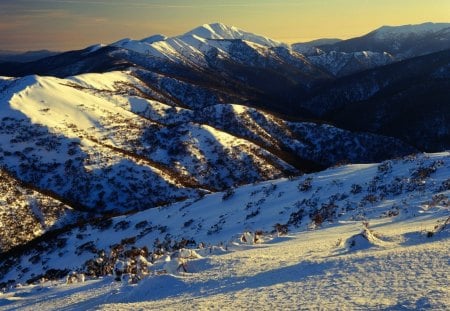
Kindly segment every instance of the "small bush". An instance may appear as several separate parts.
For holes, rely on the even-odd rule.
[[[362,186],[358,184],[353,184],[352,183],[350,192],[355,195],[356,194],[358,194],[362,192]]]
[[[300,183],[298,187],[299,191],[304,192],[309,191],[312,187],[312,182],[313,178],[311,177],[309,177]]]

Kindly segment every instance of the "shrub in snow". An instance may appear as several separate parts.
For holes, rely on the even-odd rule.
[[[239,239],[241,243],[247,244],[250,245],[257,243],[261,243],[262,241],[263,232],[262,231],[258,231],[254,232],[246,231],[241,235]]]
[[[357,194],[362,192],[362,186],[357,184],[353,184],[352,183],[350,192],[353,194]]]
[[[114,225],[114,230],[117,231],[122,231],[128,229],[130,225],[130,222],[128,221],[122,221],[118,222],[118,223]]]
[[[450,232],[450,217],[449,217],[442,221],[441,221],[435,226],[433,231],[427,231],[426,234],[428,238],[430,238],[434,236],[436,234],[444,232]]]
[[[82,273],[78,273],[74,271],[71,271],[66,277],[66,284],[83,283],[85,282],[85,275]]]
[[[85,281],[85,275],[83,273],[79,273],[78,275],[77,273],[77,282],[82,283],[86,282]]]
[[[442,182],[442,184],[440,188],[439,187],[439,191],[445,191],[450,190],[450,178]]]
[[[296,226],[300,225],[305,212],[304,209],[305,208],[299,208],[299,210],[295,212],[292,212],[289,219],[288,224],[288,225],[292,225]]]
[[[202,257],[194,250],[190,249],[180,249],[173,253],[171,257],[174,258],[195,259],[200,258]]]
[[[28,280],[27,279],[27,284],[34,284],[39,283],[42,279],[51,280],[59,280],[67,276],[70,271],[71,270],[64,269],[66,270],[53,269],[49,269],[43,274],[38,275]]]
[[[255,242],[255,235],[251,232],[250,231],[246,231],[241,235],[240,240],[242,243],[249,244],[254,244]]]
[[[288,232],[288,225],[283,225],[278,223],[274,225],[275,231],[276,232],[278,236],[282,236],[287,234]]]
[[[386,174],[386,173],[390,173],[392,170],[392,161],[385,161],[378,165],[377,169],[379,173]]]
[[[121,260],[117,260],[114,266],[114,270],[115,280],[117,281],[121,281],[122,277],[126,270],[125,262]]]
[[[149,225],[148,221],[144,220],[145,221],[142,221],[136,224],[135,227],[137,229],[142,229],[146,227],[147,227],[148,223]]]
[[[299,186],[298,187],[299,191],[304,192],[305,192],[309,190],[312,188],[312,182],[313,178],[311,177],[309,177],[304,180],[305,181],[300,182]]]

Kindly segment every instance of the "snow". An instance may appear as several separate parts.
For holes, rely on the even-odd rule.
[[[113,114],[119,112],[127,116],[127,111],[111,106],[109,102],[103,99],[68,85],[66,80],[50,77],[29,76],[16,80],[17,84],[20,85],[21,90],[14,93],[9,102],[11,109],[19,111],[30,119],[32,123],[41,124],[45,124],[51,128],[60,127],[66,124],[76,124],[78,128],[86,130],[91,127],[97,127],[96,120],[101,118],[105,112]],[[122,76],[118,73],[99,76],[106,79],[97,85],[100,88],[105,86],[107,82],[120,81]],[[93,110],[84,110],[79,108],[79,104],[98,108]],[[83,77],[73,79],[74,82],[79,81],[83,81]],[[73,131],[69,137],[79,137]],[[101,81],[91,79],[90,83]],[[8,102],[7,97],[1,101]],[[128,112],[129,118],[133,116]],[[84,75],[87,80],[89,75]],[[1,108],[5,109],[6,105]],[[90,75],[94,76],[100,77],[97,75]]]
[[[233,26],[229,26],[219,23],[205,24],[190,31],[182,35],[168,38],[161,35],[152,36],[138,41],[127,38],[111,44],[112,46],[124,48],[139,53],[158,58],[180,63],[189,63],[202,66],[207,66],[206,55],[211,50],[217,50],[221,57],[229,57],[229,48],[232,40],[241,40],[246,41],[249,46],[259,48],[263,47],[267,48],[278,47],[290,48],[288,45],[262,36],[246,32]]]
[[[448,235],[430,239],[420,233],[421,228],[431,228],[442,215],[423,215],[407,221],[393,221],[389,218],[370,222],[374,229],[393,241],[390,245],[361,249],[355,252],[338,253],[340,240],[345,240],[361,230],[360,222],[345,222],[321,230],[302,232],[277,238],[259,245],[247,246],[238,245],[228,252],[188,261],[188,273],[150,275],[136,285],[113,281],[112,276],[69,285],[58,282],[19,287],[0,295],[0,310],[18,309],[23,310],[152,310],[209,309],[232,310],[276,309],[342,309],[445,310],[450,302],[448,249],[450,241]]]
[[[96,310],[177,309],[183,308],[202,309],[308,309],[446,309],[450,303],[448,250],[450,245],[449,205],[450,187],[450,152],[422,154],[381,163],[350,165],[332,168],[319,173],[246,185],[223,192],[200,196],[173,204],[112,218],[109,226],[102,223],[74,227],[58,236],[63,245],[54,248],[50,245],[22,253],[10,268],[2,267],[2,281],[24,282],[51,269],[83,270],[85,262],[96,258],[99,249],[107,251],[127,239],[135,239],[129,247],[153,247],[156,241],[168,240],[169,248],[182,239],[193,239],[193,249],[183,249],[174,253],[168,249],[150,264],[141,254],[138,261],[148,266],[150,273],[135,285],[123,278],[120,283],[107,276],[68,285],[62,280],[9,288],[0,293],[0,310],[21,309],[59,310],[64,309]],[[173,155],[174,162],[169,162],[165,146],[143,146],[151,159],[176,167],[178,173],[185,174],[206,185],[227,175],[239,174],[244,162],[249,173],[273,176],[290,166],[255,144],[209,125],[194,123],[193,110],[170,106],[152,99],[121,93],[121,86],[129,85],[142,92],[142,83],[129,72],[111,72],[102,74],[87,74],[63,79],[33,76],[18,78],[0,77],[0,115],[21,119],[27,119],[67,138],[82,142],[79,147],[93,155],[80,167],[93,174],[103,174],[102,167],[109,167],[124,174],[108,176],[100,182],[113,181],[119,185],[114,190],[128,188],[126,181],[137,175],[151,176],[133,183],[151,187],[150,181],[160,178],[175,184],[176,180],[155,168],[143,166],[105,146],[123,147],[144,129],[154,126],[169,137],[164,143],[177,146],[184,142],[187,155]],[[182,36],[170,38],[158,35],[137,41],[125,39],[113,44],[133,51],[203,65],[205,54],[212,48],[225,56],[234,39],[263,55],[269,48],[283,45],[269,39],[217,23],[204,25]],[[274,117],[240,105],[216,105],[208,108],[216,116],[225,115],[226,109],[261,136],[268,145],[275,131],[256,121],[258,116],[268,123],[276,121]],[[336,59],[355,60],[368,63],[390,61],[390,55],[365,52],[320,55],[317,62],[336,66],[336,75],[348,62],[338,63]],[[343,132],[328,125],[286,123],[282,124],[306,133],[305,137],[316,143],[320,140],[312,128],[326,129],[341,137]],[[22,145],[12,147],[8,134],[1,133],[4,147],[25,150]],[[41,223],[45,222],[45,215],[32,205],[32,212]],[[50,159],[60,157],[58,149],[40,154]],[[293,138],[284,142],[305,150],[303,143]],[[214,175],[209,175],[210,169],[220,161],[234,166],[220,165]],[[114,136],[122,128],[127,128],[126,136]],[[434,26],[423,25],[423,32],[433,31]],[[164,124],[171,124],[174,131],[164,131]],[[41,234],[45,228],[36,228],[35,235]],[[185,198],[181,194],[169,191],[170,195]],[[80,133],[89,133],[89,139],[83,139]],[[90,242],[97,251],[87,250]],[[145,193],[134,197],[142,201]],[[106,160],[101,153],[113,155]],[[361,145],[356,137],[355,148]],[[407,26],[398,33],[408,32]]]
[[[33,275],[40,275],[46,268],[78,270],[85,261],[94,258],[95,254],[82,250],[81,246],[92,240],[97,248],[106,250],[127,237],[138,237],[133,247],[153,246],[156,240],[169,237],[175,242],[183,238],[194,239],[201,246],[193,251],[183,250],[157,258],[149,268],[150,272],[140,283],[115,282],[112,277],[87,279],[85,283],[68,286],[59,281],[11,289],[0,296],[0,308],[43,309],[105,309],[124,310],[172,308],[177,309],[188,303],[194,309],[253,309],[259,305],[288,309],[293,306],[320,307],[327,309],[378,309],[393,308],[442,309],[450,302],[448,280],[450,275],[448,249],[450,245],[448,183],[450,164],[450,152],[436,154],[422,154],[376,164],[347,165],[289,180],[284,179],[239,187],[229,192],[206,195],[201,199],[191,200],[112,219],[110,227],[98,228],[92,225],[75,229],[58,237],[65,240],[65,245],[56,252],[51,250],[40,254],[46,259],[45,266],[29,264],[34,252],[24,255],[3,279],[24,282]],[[333,202],[335,215],[319,223],[314,214],[317,209],[329,206]],[[289,224],[287,234],[273,231],[277,224]],[[261,232],[257,243],[251,243],[257,231]],[[22,267],[29,267],[29,272],[21,272]],[[126,223],[125,227],[119,230],[119,223]],[[354,185],[362,186],[358,191]],[[246,242],[239,237],[246,236]]]
[[[364,69],[369,69],[393,63],[396,59],[388,53],[384,52],[383,53],[368,51],[353,52],[351,53],[331,51],[326,53],[322,51],[318,53],[313,53],[308,56],[308,60],[313,64],[321,67],[333,74],[333,75],[338,76],[347,75],[354,72],[360,71]]]
[[[160,41],[166,40],[167,38],[166,36],[159,34],[155,35],[153,35],[149,37],[142,39],[139,41],[144,42],[150,44]]]
[[[400,37],[412,35],[412,34],[417,35],[428,35],[439,32],[446,29],[450,28],[450,23],[433,23],[430,22],[416,25],[391,26],[384,26],[372,32],[378,40],[388,40],[396,37]]]
[[[203,38],[207,39],[222,40],[235,40],[237,39],[244,40],[261,45],[266,46],[272,47],[283,46],[287,46],[287,45],[262,36],[253,34],[242,30],[236,27],[232,26],[228,26],[221,23],[214,23],[210,24],[205,24],[190,31],[179,37],[182,38],[187,37],[193,35]]]

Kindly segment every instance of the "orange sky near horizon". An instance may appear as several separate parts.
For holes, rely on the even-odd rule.
[[[321,38],[339,38],[344,39],[363,35],[383,25],[393,25],[416,24],[426,22],[450,22],[450,0],[444,0],[320,0],[248,0],[244,1],[204,0],[187,1],[183,0],[140,0],[134,1],[110,0],[0,0],[0,50],[31,50],[46,49],[59,51],[82,48],[97,43],[110,43],[126,37],[137,39],[160,33],[169,36],[179,35],[205,23],[220,22],[288,43],[301,42]]]

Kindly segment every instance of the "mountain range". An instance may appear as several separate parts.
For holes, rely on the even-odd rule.
[[[4,181],[0,187],[1,251],[4,268],[0,273],[0,281],[13,275],[9,256],[30,256],[29,249],[48,239],[57,245],[60,232],[75,232],[102,222],[118,223],[125,215],[148,212],[155,225],[142,226],[163,233],[164,221],[156,220],[159,208],[169,209],[165,218],[172,218],[170,209],[184,210],[183,205],[229,195],[241,186],[317,172],[346,163],[363,164],[388,160],[422,152],[440,152],[450,149],[450,28],[450,23],[382,27],[361,37],[347,40],[328,39],[290,45],[219,23],[202,25],[176,38],[156,35],[140,40],[125,39],[106,45],[100,44],[80,50],[61,53],[29,62],[5,62],[0,64],[0,174]],[[212,212],[212,218],[197,228],[206,236],[216,223],[222,226],[220,212]],[[248,207],[250,219],[263,212],[259,204]],[[58,265],[43,263],[39,275],[50,269],[61,269]],[[409,187],[408,174],[402,170],[401,187]],[[36,277],[28,272],[19,272],[21,282]],[[243,231],[247,223],[229,229],[231,235]],[[428,188],[430,196],[439,192],[437,188]],[[189,223],[189,215],[175,220]],[[296,225],[283,217],[284,226]],[[265,230],[276,223],[264,222]],[[316,210],[311,210],[311,222]],[[445,186],[445,177],[439,183]]]

